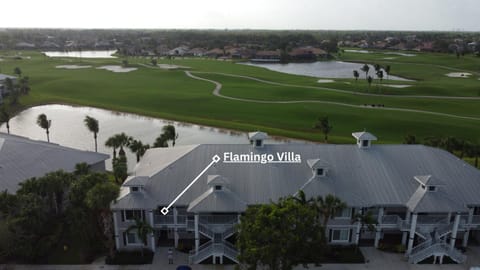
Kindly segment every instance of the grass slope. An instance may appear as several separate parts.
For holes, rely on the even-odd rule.
[[[49,103],[65,103],[92,106],[176,120],[248,131],[260,129],[276,135],[321,141],[323,136],[311,128],[318,117],[328,115],[334,127],[330,140],[339,143],[351,143],[351,131],[367,129],[378,135],[383,143],[401,142],[406,134],[415,134],[420,138],[433,135],[442,136],[455,136],[477,141],[480,133],[480,121],[420,113],[392,111],[318,103],[264,104],[225,99],[211,95],[214,84],[187,77],[183,70],[163,70],[142,65],[148,65],[149,60],[141,58],[128,58],[130,65],[139,69],[129,73],[114,73],[93,68],[74,70],[56,69],[56,65],[74,64],[98,66],[113,64],[120,65],[122,59],[75,59],[47,58],[36,52],[22,52],[31,59],[16,60],[4,58],[0,63],[1,72],[11,74],[16,66],[20,67],[25,75],[30,76],[32,90],[30,95],[22,98],[21,102],[25,106]],[[480,117],[480,100],[447,100],[405,97],[376,97],[299,87],[273,85],[248,79],[201,72],[216,72],[248,76],[270,81],[293,85],[335,88],[350,91],[402,95],[478,96],[480,84],[476,75],[469,79],[444,77],[444,73],[452,72],[440,66],[452,63],[453,68],[478,69],[480,59],[472,57],[458,60],[453,56],[422,54],[415,57],[399,57],[390,54],[386,57],[398,57],[389,61],[394,75],[422,79],[412,83],[414,87],[403,89],[372,86],[368,87],[364,79],[356,83],[353,79],[336,79],[334,83],[318,84],[316,78],[283,74],[260,68],[214,60],[190,59],[160,60],[161,63],[189,66],[194,75],[217,81],[223,84],[222,94],[227,96],[266,101],[305,100],[338,102],[352,105],[375,104],[384,104],[386,108],[397,108],[412,109],[474,117]],[[342,57],[346,60],[385,64],[377,54],[344,53]],[[0,51],[0,59],[4,55],[14,53]],[[389,83],[406,84],[398,81]]]

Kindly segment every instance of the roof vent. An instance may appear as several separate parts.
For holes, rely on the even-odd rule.
[[[228,181],[227,178],[224,177],[219,175],[208,175],[207,178],[207,182],[208,186],[214,189],[214,191],[220,191],[224,189],[224,187],[228,185]]]
[[[312,170],[314,175],[315,176],[319,177],[323,177],[326,176],[328,171],[330,167],[330,165],[326,162],[322,160],[318,159],[310,159],[306,161],[308,162],[307,163]]]
[[[352,133],[352,136],[357,140],[357,144],[359,148],[368,148],[371,146],[371,142],[377,140],[377,137],[370,133],[365,131],[361,132],[356,132]]]
[[[252,132],[248,133],[248,137],[249,139],[251,144],[256,148],[261,148],[264,146],[264,142],[267,138],[268,140],[268,134],[263,132],[257,131],[256,132]]]
[[[414,179],[418,182],[419,182],[422,188],[430,192],[438,191],[437,190],[439,186],[444,186],[445,184],[445,182],[431,175],[424,175],[422,176],[414,176]]]

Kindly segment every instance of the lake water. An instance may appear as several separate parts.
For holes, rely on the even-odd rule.
[[[338,61],[319,61],[321,62],[305,63],[272,64],[270,63],[261,64],[257,63],[244,63],[247,65],[255,66],[265,68],[274,71],[291,74],[308,76],[320,78],[353,78],[353,70],[357,70],[360,74],[360,78],[365,78],[365,73],[360,70],[365,64]],[[411,81],[410,80],[396,76],[389,75],[388,80]],[[376,79],[374,66],[370,65],[369,75]],[[384,71],[384,80],[388,79]]]
[[[83,121],[86,115],[96,118],[99,122],[100,128],[98,136],[98,151],[104,153],[112,155],[112,149],[104,146],[105,141],[111,136],[122,132],[151,145],[159,135],[163,126],[170,124],[174,125],[179,135],[176,145],[204,144],[244,144],[248,143],[247,133],[221,129],[142,116],[88,107],[75,107],[64,105],[45,105],[28,108],[10,120],[10,130],[12,134],[18,135],[38,140],[46,140],[46,132],[36,124],[36,119],[39,114],[44,113],[53,121],[50,131],[50,138],[51,142],[78,149],[94,151],[94,142],[93,135],[85,126]],[[137,159],[130,151],[126,150],[130,172],[135,165]],[[277,138],[269,140],[269,143],[300,142],[302,141]],[[111,169],[111,160],[107,160],[106,164],[108,169]],[[1,125],[0,132],[6,132],[5,125]]]
[[[50,51],[42,52],[46,55],[50,57],[64,57],[83,58],[115,58],[117,57],[112,55],[117,51],[115,50],[100,50],[98,51]]]

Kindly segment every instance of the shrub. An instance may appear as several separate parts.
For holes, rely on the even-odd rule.
[[[130,251],[117,251],[114,256],[113,258],[107,256],[105,263],[111,265],[132,265],[151,264],[153,260],[154,253],[150,250],[148,249],[144,249],[143,252],[143,257],[140,250]]]

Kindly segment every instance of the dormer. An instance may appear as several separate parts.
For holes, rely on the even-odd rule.
[[[426,190],[428,192],[434,192],[438,190],[438,188],[445,185],[445,183],[441,180],[431,175],[424,175],[420,176],[415,176],[414,179],[421,185],[422,189]]]
[[[323,177],[327,176],[328,171],[330,167],[328,163],[320,159],[311,159],[307,160],[307,163],[312,170],[314,176],[317,177]]]
[[[215,192],[222,191],[225,189],[228,184],[228,180],[224,177],[219,175],[208,175],[207,179],[207,183],[210,188],[214,188],[213,189]]]
[[[132,193],[143,192],[144,188],[146,184],[149,179],[149,177],[145,176],[129,176],[121,186],[128,187],[130,192]]]
[[[361,132],[356,132],[352,133],[352,136],[357,140],[357,144],[359,148],[364,149],[368,148],[371,146],[372,142],[377,140],[377,137],[370,133],[365,131]]]
[[[264,146],[264,142],[267,138],[268,140],[268,134],[263,132],[257,131],[256,132],[252,132],[248,133],[248,137],[249,139],[251,144],[256,148],[261,148]]]

